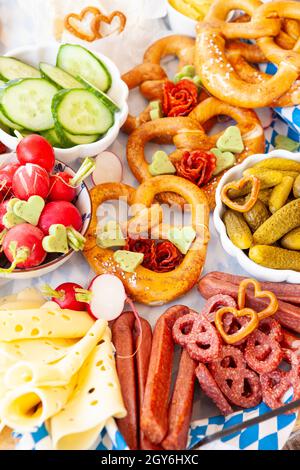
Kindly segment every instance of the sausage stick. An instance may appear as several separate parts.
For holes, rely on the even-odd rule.
[[[186,449],[189,429],[192,412],[196,372],[197,363],[193,361],[185,350],[182,353],[178,372],[173,394],[169,410],[169,428],[167,436],[162,443],[162,447],[166,450],[181,450]]]
[[[142,411],[141,424],[142,430],[150,441],[155,444],[160,444],[168,433],[168,418],[169,400],[174,352],[174,345],[172,335],[172,329],[176,320],[190,311],[188,307],[182,306],[175,306],[167,310],[165,314],[161,316],[157,323],[154,331],[151,355],[148,375]]]

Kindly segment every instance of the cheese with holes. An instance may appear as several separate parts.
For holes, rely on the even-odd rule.
[[[62,310],[56,303],[50,302],[38,309],[24,310],[6,310],[1,312],[0,319],[0,341],[4,341],[9,342],[24,339],[51,338],[59,338],[70,339],[82,338],[89,330],[92,326],[94,322],[88,313],[68,310]]]
[[[72,378],[82,367],[88,357],[96,347],[106,331],[108,324],[106,320],[97,320],[85,336],[68,350],[65,356],[59,360],[48,364],[41,364],[37,363],[33,360],[32,362],[20,361],[16,363],[6,371],[4,381],[8,388],[19,387],[23,385],[29,385],[42,387],[59,386],[63,386],[69,384]],[[41,342],[37,341],[38,345]]]
[[[28,288],[18,293],[0,298],[0,310],[21,310],[34,308],[38,308],[45,304],[45,300],[41,293],[36,289],[32,288]]]
[[[62,411],[52,418],[50,422],[51,433],[54,449],[61,450],[88,450],[94,445],[98,438],[99,434],[111,418],[124,418],[127,413],[124,405],[116,369],[113,346],[111,340],[111,333],[108,327],[101,343],[94,350],[79,372],[78,377],[78,383],[76,388],[70,399]]]

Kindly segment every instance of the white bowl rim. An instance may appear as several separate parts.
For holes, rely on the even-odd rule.
[[[266,154],[255,154],[245,159],[242,163],[237,165],[226,172],[221,179],[216,191],[216,207],[214,211],[213,218],[215,227],[220,236],[222,246],[229,255],[237,259],[238,262],[241,267],[250,274],[262,280],[276,282],[300,283],[300,272],[292,270],[281,270],[273,269],[261,266],[252,261],[244,252],[232,243],[227,234],[225,225],[222,219],[222,215],[224,211],[224,206],[221,200],[221,188],[227,183],[241,177],[243,171],[258,162],[272,157],[289,159],[300,162],[300,152],[294,153],[284,150],[274,150]]]
[[[109,69],[113,70],[115,76],[115,80],[118,80],[122,91],[122,96],[124,103],[121,104],[121,110],[115,114],[115,123],[102,138],[95,142],[90,144],[80,144],[68,149],[54,147],[54,150],[59,152],[61,158],[66,157],[74,152],[74,150],[89,149],[92,155],[97,155],[97,148],[100,142],[104,145],[105,140],[110,141],[112,135],[117,131],[117,134],[125,122],[129,112],[128,102],[129,90],[126,84],[122,79],[120,71],[115,63],[105,55],[95,50],[91,47],[85,49],[88,49],[95,55],[100,58]],[[3,55],[6,57],[14,57],[18,59],[18,56],[24,53],[30,53],[30,51],[36,51],[42,49],[59,49],[60,46],[68,43],[59,43],[54,41],[52,42],[48,42],[37,45],[29,45],[23,46],[10,50]],[[17,145],[18,137],[11,136],[1,129],[1,133],[3,133],[7,136],[15,140]]]
[[[70,249],[68,253],[63,254],[55,259],[44,264],[35,267],[22,269],[15,269],[12,274],[15,276],[29,274],[35,272],[39,270],[47,270],[57,264],[61,265],[74,253],[74,249]],[[84,190],[88,196],[89,200],[90,210],[91,212],[92,206],[92,201],[91,197],[90,192],[85,182],[84,181],[80,187],[84,186]],[[60,161],[61,160],[56,159],[56,164],[61,164],[75,175],[75,171],[71,167],[65,163]],[[79,232],[84,236],[86,235],[90,227],[91,221],[91,217],[86,227],[83,231]],[[4,278],[8,278],[4,272]]]

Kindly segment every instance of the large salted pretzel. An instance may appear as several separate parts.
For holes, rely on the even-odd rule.
[[[136,190],[124,184],[109,183],[100,185],[92,189],[91,193],[92,205],[92,218],[84,251],[84,255],[94,271],[98,274],[110,273],[118,276],[123,282],[127,292],[133,300],[149,305],[159,305],[172,301],[188,292],[197,282],[201,274],[205,262],[207,246],[209,239],[209,208],[204,192],[190,182],[175,176],[159,176],[146,181]],[[190,205],[192,216],[192,225],[196,233],[195,241],[179,266],[173,271],[166,273],[157,273],[143,267],[139,266],[134,273],[129,273],[122,270],[114,258],[112,250],[98,247],[96,238],[98,225],[97,210],[105,201],[115,200],[126,197],[129,205],[136,207],[140,204],[147,208],[151,209],[157,195],[166,191],[170,191],[179,195]],[[160,223],[157,228],[157,232],[162,240],[169,226]],[[139,216],[138,211],[135,217]]]
[[[147,143],[152,141],[161,135],[167,135],[172,136],[177,150],[169,156],[173,163],[177,163],[182,157],[184,151],[189,150],[201,150],[208,151],[215,147],[217,141],[222,133],[217,134],[210,136],[206,134],[202,126],[209,120],[215,116],[220,115],[226,115],[235,120],[241,132],[244,143],[245,149],[241,154],[237,155],[237,163],[241,162],[248,156],[257,153],[263,153],[265,148],[265,142],[263,130],[259,120],[253,111],[231,106],[214,98],[208,98],[198,105],[188,117],[174,118],[165,118],[143,124],[130,135],[127,147],[127,157],[130,168],[137,179],[142,182],[152,177],[149,171],[149,166],[145,154],[145,147]],[[209,183],[202,188],[206,195],[211,209],[215,206],[215,190],[222,174],[212,179]],[[183,201],[178,195],[167,193],[159,194],[159,201],[171,204],[177,204],[182,205]]]
[[[270,105],[283,95],[288,92],[300,73],[300,62],[298,54],[298,44],[296,43],[293,51],[286,50],[277,45],[272,38],[280,32],[282,18],[300,19],[300,4],[296,2],[271,2],[268,7],[257,0],[231,0],[225,3],[220,1],[214,2],[204,22],[198,24],[197,31],[198,31],[195,54],[195,64],[198,73],[201,77],[205,87],[215,96],[233,105],[252,108]],[[242,80],[226,56],[225,39],[239,38],[256,39],[260,47],[267,58],[275,62],[279,66],[276,74],[267,80],[262,80],[259,84],[246,82]],[[244,10],[252,19],[246,23],[226,23],[226,19],[229,12],[236,8]]]

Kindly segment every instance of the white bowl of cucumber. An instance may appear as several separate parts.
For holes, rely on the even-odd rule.
[[[121,79],[119,70],[111,60],[103,55],[73,44],[53,44],[49,45],[23,47],[8,52],[4,57],[0,57],[0,139],[8,148],[15,150],[20,136],[40,132],[54,147],[57,159],[69,163],[88,156],[93,156],[107,149],[115,140],[128,115],[128,87]]]

